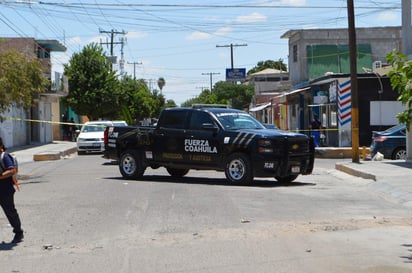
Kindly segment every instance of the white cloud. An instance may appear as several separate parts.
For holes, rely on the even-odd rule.
[[[189,40],[198,40],[207,39],[211,37],[211,34],[204,32],[199,31],[195,31],[190,34],[191,35],[186,36],[186,39]]]
[[[280,3],[283,4],[293,6],[304,6],[306,4],[306,0],[281,0]]]
[[[228,26],[227,27],[223,27],[218,29],[214,34],[219,36],[223,36],[228,34],[232,32],[232,28]]]
[[[235,22],[242,23],[250,23],[259,22],[263,22],[267,20],[267,18],[265,15],[255,12],[253,13],[248,15],[244,15],[238,16],[235,20]]]
[[[390,12],[383,12],[379,14],[378,15],[376,20],[379,22],[390,22],[399,20],[398,14]]]
[[[100,42],[106,42],[107,37],[105,36],[94,36],[96,37],[91,37],[87,42],[87,44],[93,43],[97,43],[100,44]]]
[[[82,41],[80,37],[76,36],[75,37],[71,37],[71,38],[67,40],[67,44],[70,45],[77,45],[82,44]]]
[[[141,32],[131,31],[126,34],[126,37],[129,39],[140,39],[145,37],[149,34],[146,32]]]
[[[191,35],[186,36],[186,40],[202,40],[211,38],[215,35],[216,36],[223,36],[228,34],[232,32],[232,28],[228,26],[224,27],[222,27],[218,29],[214,32],[212,33],[208,33],[199,31],[195,31],[190,34]]]
[[[258,5],[262,5],[267,6],[274,5],[272,6],[278,5],[297,6],[302,6],[306,5],[306,0],[257,0]]]

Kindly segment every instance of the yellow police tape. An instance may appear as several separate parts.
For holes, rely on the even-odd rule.
[[[30,122],[45,123],[49,124],[64,125],[69,125],[74,126],[72,125],[81,126],[84,124],[79,123],[67,122],[51,121],[45,120],[27,119],[23,118],[7,117],[3,117],[4,120],[10,120],[19,121]]]
[[[43,123],[59,125],[81,126],[84,124],[80,123],[65,122],[57,121],[50,121],[44,120],[28,119],[22,118],[8,117],[4,117],[5,120],[12,120],[19,121],[32,122]],[[309,133],[313,131],[318,131],[322,132],[331,131],[337,131],[340,129],[336,128],[325,128],[321,129],[315,129],[317,130],[309,129],[298,129],[294,130],[290,129],[281,129],[281,130],[293,132]],[[341,129],[340,130],[344,131],[347,129]],[[354,127],[350,129],[354,130]]]
[[[284,131],[300,132],[316,132],[321,131],[319,132],[334,131],[338,131],[339,129],[339,128],[332,128],[326,129],[326,128],[324,129],[298,129],[294,130],[290,129],[291,130],[286,130]],[[347,129],[340,129],[342,131],[344,131]]]

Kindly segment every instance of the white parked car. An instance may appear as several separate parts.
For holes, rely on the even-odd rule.
[[[84,154],[88,152],[104,152],[104,132],[107,126],[127,126],[127,123],[124,121],[89,121],[84,124],[78,134],[77,141],[77,151],[79,155]]]

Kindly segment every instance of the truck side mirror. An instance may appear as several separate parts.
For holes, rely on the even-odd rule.
[[[215,124],[211,123],[203,123],[201,127],[201,128],[205,130],[209,130],[215,132],[219,129],[218,128]]]

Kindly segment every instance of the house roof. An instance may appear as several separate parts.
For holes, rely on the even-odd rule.
[[[68,49],[65,46],[58,41],[56,40],[36,40],[36,43],[41,46],[50,50],[51,51],[64,52]]]
[[[288,73],[287,71],[283,71],[276,69],[271,68],[267,68],[261,71],[250,74],[249,76],[265,76],[278,75],[283,73]]]

